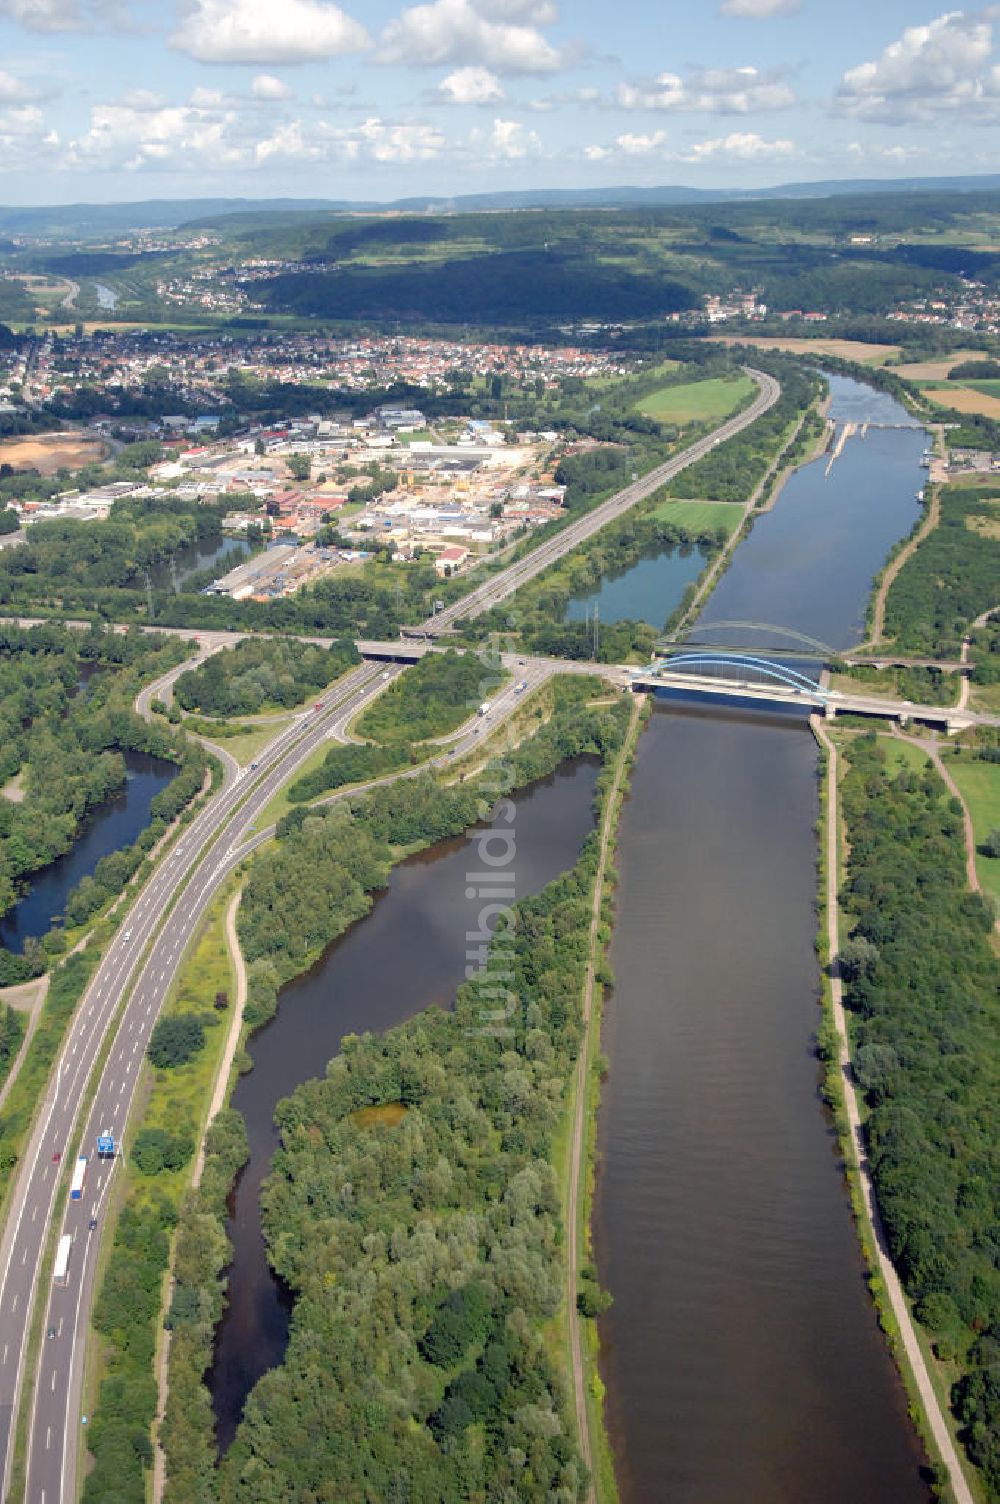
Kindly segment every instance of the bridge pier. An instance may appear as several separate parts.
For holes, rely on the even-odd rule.
[[[835,721],[837,713],[837,706],[832,702],[828,700],[823,703],[823,709],[824,719],[828,721]]]

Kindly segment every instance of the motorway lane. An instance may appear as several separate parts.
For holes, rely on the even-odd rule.
[[[328,713],[295,721],[261,754],[257,774],[231,778],[184,829],[146,884],[120,928],[77,1009],[22,1163],[11,1201],[0,1248],[0,1461],[4,1494],[9,1480],[11,1420],[20,1394],[24,1353],[38,1272],[46,1242],[58,1180],[68,1158],[75,1155],[79,1146],[72,1136],[88,1080],[124,990],[170,900],[205,845],[249,792],[262,809],[296,765],[322,740],[327,719],[345,697],[354,698],[380,670],[374,664],[354,669],[328,698]],[[172,936],[186,934],[175,915],[167,926]],[[58,1338],[45,1344],[45,1349],[61,1346]],[[63,1163],[53,1163],[53,1152],[61,1152]],[[59,1494],[47,1491],[49,1502]],[[78,1275],[83,1261],[75,1260]]]
[[[238,864],[237,835],[250,828],[277,791],[329,733],[331,715],[351,717],[371,695],[373,679],[381,686],[381,670],[374,664],[352,671],[350,689],[329,690],[323,714],[308,713],[280,740],[286,744],[280,757],[271,757],[267,774],[257,781],[232,826],[225,827],[196,866],[140,972],[119,1025],[79,1145],[91,1155],[93,1181],[79,1202],[67,1201],[62,1230],[75,1237],[68,1287],[50,1287],[45,1325],[56,1336],[44,1339],[33,1397],[26,1499],[43,1504],[75,1496],[76,1458],[85,1343],[96,1272],[97,1237],[112,1165],[99,1165],[94,1157],[97,1134],[109,1126],[118,1138],[125,1127],[148,1038],[198,922],[223,879]],[[237,787],[241,798],[249,785],[245,777]],[[88,1226],[96,1213],[98,1230]]]
[[[724,441],[745,429],[772,406],[780,394],[779,382],[765,373],[746,366],[745,371],[758,384],[759,394],[751,405],[719,427],[611,498],[534,549],[523,559],[505,569],[422,624],[422,630],[432,636],[450,627],[456,619],[472,618],[490,609],[571,549],[620,516]]]

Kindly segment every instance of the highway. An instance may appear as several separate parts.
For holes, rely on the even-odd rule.
[[[689,466],[706,455],[719,444],[739,433],[755,421],[776,402],[781,392],[778,382],[766,373],[746,366],[746,371],[759,387],[758,395],[749,406],[714,430],[680,452],[535,548],[524,558],[511,565],[423,623],[420,630],[431,635],[447,630],[459,619],[473,618],[492,608],[569,551],[655,492]]]
[[[96,1159],[96,1135],[106,1127],[119,1136],[126,1126],[150,1033],[201,916],[226,876],[270,833],[252,829],[270,800],[325,738],[346,739],[349,721],[402,667],[366,662],[346,675],[324,698],[322,711],[303,713],[261,752],[256,768],[241,771],[226,757],[223,786],[179,834],[124,919],[74,1016],[18,1171],[0,1242],[0,1497],[7,1497],[13,1454],[14,1418],[23,1396],[31,1324],[52,1223],[74,1238],[67,1285],[42,1288],[44,1320],[30,1411],[25,1493],[27,1504],[48,1504],[75,1499],[84,1355],[95,1288],[97,1252],[115,1163]],[[767,410],[780,394],[778,384],[766,374],[750,371],[761,391],[751,406],[506,569],[424,625],[428,636],[444,630],[457,616],[479,615]],[[532,689],[551,673],[573,668],[592,673],[595,666],[510,658],[515,681],[494,698],[489,715],[473,718],[434,761],[441,765],[470,749],[520,704],[519,681]],[[89,1156],[87,1184],[80,1201],[65,1200],[60,1178],[81,1151]],[[199,640],[203,654],[242,634],[181,632]],[[99,1070],[97,1090],[82,1133],[77,1131],[91,1078]],[[149,686],[141,698],[147,709],[156,686]]]
[[[61,1497],[67,1387],[81,1312],[88,1322],[98,1229],[88,1227],[95,1205],[102,1208],[109,1175],[93,1162],[94,1144],[89,1128],[81,1139],[73,1136],[91,1075],[136,967],[140,968],[96,1095],[99,1123],[122,1130],[127,1118],[144,1044],[204,904],[204,894],[232,839],[225,828],[239,806],[239,830],[244,831],[313,749],[322,743],[336,717],[354,713],[385,672],[380,665],[364,664],[347,675],[319,712],[308,713],[284,730],[262,753],[256,770],[227,778],[223,787],[180,833],[129,910],[77,1009],[19,1169],[0,1244],[0,1465],[4,1496],[9,1485],[13,1420],[23,1383],[26,1340],[60,1178],[67,1161],[83,1150],[93,1157],[84,1200],[67,1204],[66,1229],[76,1235],[68,1287],[43,1292],[55,1338],[43,1340],[39,1381],[35,1389],[27,1498],[51,1503]],[[146,958],[160,922],[180,889],[180,896]]]

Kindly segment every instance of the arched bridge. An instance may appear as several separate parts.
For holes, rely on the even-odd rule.
[[[701,677],[718,678],[721,689],[760,687],[772,684],[824,703],[831,698],[831,692],[815,679],[801,673],[786,663],[752,655],[718,651],[704,652],[695,650],[676,653],[665,659],[654,661],[647,672],[658,677],[665,674],[676,675],[696,673]]]
[[[665,636],[656,643],[656,652],[671,656],[692,648],[701,647],[714,652],[773,654],[783,659],[804,659],[825,664],[839,655],[831,645],[797,630],[771,623],[742,620],[722,620],[698,623],[690,630]]]

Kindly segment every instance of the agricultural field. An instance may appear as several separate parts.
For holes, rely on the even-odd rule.
[[[0,465],[7,464],[18,470],[34,469],[44,476],[51,476],[61,469],[75,470],[89,464],[104,462],[110,452],[109,447],[101,441],[84,437],[76,433],[57,433],[34,437],[15,438],[0,443]]]
[[[739,525],[743,512],[742,506],[734,503],[691,500],[675,500],[667,499],[657,504],[650,514],[658,520],[670,523],[696,533],[702,529],[712,529],[725,528],[729,534]]]
[[[969,361],[991,359],[986,351],[971,349],[960,349],[938,359],[904,363],[894,367],[895,373],[906,379],[921,382],[933,382],[946,379],[953,368]]]
[[[753,393],[753,385],[749,378],[741,376],[736,378],[716,378],[666,387],[653,391],[637,403],[640,412],[661,422],[684,422],[722,419],[734,411],[740,403]]]
[[[921,387],[922,394],[930,400],[964,413],[973,413],[1000,420],[1000,381],[984,381],[969,384],[943,383]]]
[[[767,350],[772,349],[798,355],[823,354],[876,366],[885,364],[902,352],[898,345],[870,343],[839,338],[819,339],[796,337],[742,335],[738,336],[718,335],[709,338],[724,345],[745,344]]]

